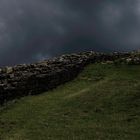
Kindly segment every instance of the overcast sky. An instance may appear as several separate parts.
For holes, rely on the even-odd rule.
[[[77,52],[85,50],[104,51],[114,51],[118,50],[123,51],[132,50],[140,48],[140,0],[0,0],[0,66],[9,65],[13,65],[21,63],[28,63],[55,56],[65,53]]]

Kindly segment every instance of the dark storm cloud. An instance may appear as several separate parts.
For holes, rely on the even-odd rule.
[[[111,0],[101,1],[103,0],[86,0],[88,1],[80,0],[37,0],[1,0],[0,3],[0,65],[12,65],[20,63],[26,63],[31,62],[50,57],[59,55],[63,53],[77,52],[84,50],[106,51],[121,50],[128,50],[135,49],[139,48],[140,44],[140,4],[139,0],[117,0],[112,2]]]

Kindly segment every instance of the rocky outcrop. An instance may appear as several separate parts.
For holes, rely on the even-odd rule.
[[[66,55],[63,55],[60,57],[49,60],[44,61],[28,65],[25,64],[19,65],[12,67],[6,67],[0,68],[0,104],[4,104],[3,103],[13,99],[18,98],[29,95],[33,95],[38,94],[56,87],[57,86],[71,80],[76,77],[79,73],[84,67],[86,65],[90,63],[99,63],[97,62],[107,63],[111,62],[116,63],[121,63],[136,64],[140,64],[140,57],[137,52],[136,54],[130,53],[113,53],[109,54],[90,52],[86,52],[82,53]]]

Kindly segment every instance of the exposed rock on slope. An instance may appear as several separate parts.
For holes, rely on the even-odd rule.
[[[136,53],[113,53],[109,54],[99,53],[90,52],[86,52],[84,53],[74,54],[68,55],[64,55],[60,57],[49,60],[44,61],[28,65],[25,64],[12,67],[8,67],[0,68],[0,103],[2,104],[7,101],[10,100],[28,95],[38,94],[44,91],[54,88],[59,85],[71,80],[76,77],[79,72],[84,68],[84,66],[90,63],[101,62],[114,62],[134,64],[140,64],[140,56]]]

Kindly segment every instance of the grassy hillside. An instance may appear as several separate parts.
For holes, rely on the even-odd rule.
[[[75,80],[59,87],[53,91],[47,92],[37,96],[33,96],[22,98],[22,99],[8,104],[3,107],[0,107],[0,140],[95,140],[140,140],[140,66],[124,65],[119,66],[115,66],[110,64],[106,65],[100,64],[92,64],[85,69]]]

